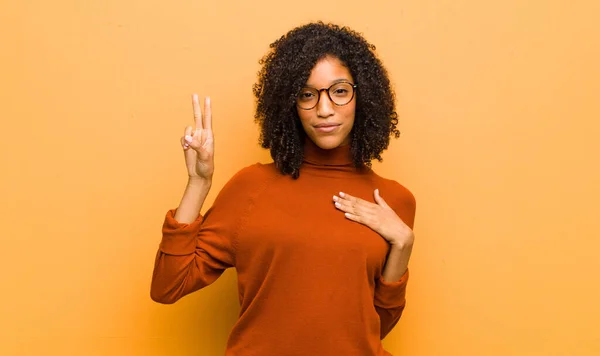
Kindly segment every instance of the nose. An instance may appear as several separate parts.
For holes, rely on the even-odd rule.
[[[330,99],[326,89],[322,89],[319,93],[319,100],[317,104],[317,116],[322,117],[328,117],[332,115],[333,115],[334,111],[333,104]]]

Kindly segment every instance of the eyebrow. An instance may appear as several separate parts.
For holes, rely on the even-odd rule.
[[[330,81],[330,86],[341,82],[346,82],[353,83],[353,81],[351,79],[347,78],[340,78],[335,80],[331,82]],[[316,87],[307,83],[306,82],[305,87],[307,87],[317,89]]]

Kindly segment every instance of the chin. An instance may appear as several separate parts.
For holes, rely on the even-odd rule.
[[[336,148],[342,145],[342,140],[336,137],[312,137],[311,139],[319,148],[327,150]]]

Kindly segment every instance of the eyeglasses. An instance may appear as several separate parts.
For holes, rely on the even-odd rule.
[[[297,104],[301,109],[308,110],[315,108],[320,100],[320,95],[321,91],[326,91],[330,100],[337,106],[342,106],[351,102],[355,94],[357,84],[353,84],[349,82],[338,82],[327,88],[319,89],[308,87],[302,88],[297,98]]]

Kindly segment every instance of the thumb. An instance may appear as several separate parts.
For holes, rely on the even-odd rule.
[[[375,189],[374,194],[374,198],[377,204],[385,208],[389,208],[389,206],[385,201],[380,195],[379,193],[379,189]]]

